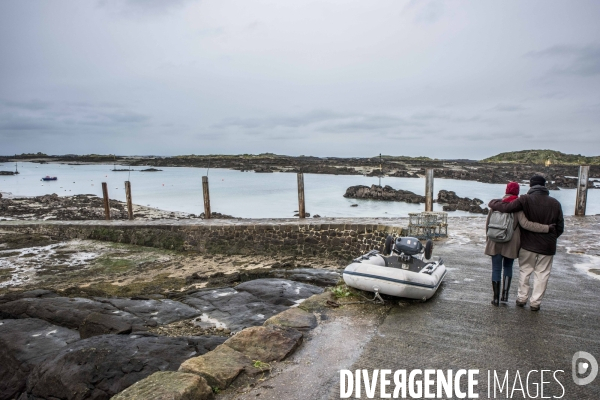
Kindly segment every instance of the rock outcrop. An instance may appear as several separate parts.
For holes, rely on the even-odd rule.
[[[191,358],[184,362],[179,369],[180,372],[191,373],[196,374],[204,378],[211,387],[223,389],[229,386],[233,381],[246,367],[250,366],[252,361],[242,353],[224,344],[218,347],[214,350],[202,356]]]
[[[184,338],[156,337],[146,337],[134,335],[102,335],[78,341],[62,348],[56,354],[47,358],[32,371],[27,380],[26,391],[30,397],[49,399],[108,399],[138,381],[158,371],[176,371],[183,361],[197,354],[196,348]]]
[[[94,312],[87,316],[80,326],[79,331],[80,337],[83,339],[106,334],[128,334],[132,332],[132,327],[131,323],[124,321],[117,316],[113,316],[109,314],[105,314]]]
[[[0,317],[5,318],[36,318],[41,319],[56,325],[72,329],[78,329],[84,322],[89,315],[93,313],[115,316],[119,317],[120,321],[140,327],[145,326],[155,326],[156,322],[152,320],[145,321],[129,313],[120,310],[112,305],[88,299],[78,298],[55,297],[53,298],[25,298],[6,303],[0,305]]]
[[[27,319],[5,319],[0,321],[0,399],[13,399],[24,390],[27,379],[31,371],[47,357],[55,354],[63,348],[80,339],[77,331],[57,326],[42,320],[34,318]]]
[[[211,219],[236,219],[236,217],[229,215],[216,212],[211,212]],[[205,214],[204,212],[199,215],[199,218],[204,219],[205,219]]]
[[[299,308],[291,308],[268,319],[264,324],[265,326],[272,325],[296,329],[302,331],[311,330],[317,326],[317,321],[315,315]]]
[[[242,283],[236,286],[234,290],[250,293],[258,298],[271,304],[289,306],[295,305],[299,300],[308,298],[314,294],[322,293],[323,289],[315,286],[283,279],[258,279]]]
[[[202,314],[198,309],[185,305],[180,302],[166,299],[162,300],[147,300],[119,298],[111,298],[109,299],[100,299],[103,303],[107,303],[121,310],[129,313],[141,318],[145,321],[153,321],[159,325],[163,325],[185,319],[193,318]]]
[[[202,377],[194,374],[168,371],[157,372],[142,380],[137,382],[117,395],[111,398],[113,400],[146,400],[150,399],[157,400],[209,400],[214,398],[212,389]]]
[[[122,298],[67,298],[47,290],[37,290],[0,296],[0,399],[108,399],[139,381],[144,381],[118,397],[137,399],[153,387],[161,386],[151,398],[202,399],[212,395],[209,386],[226,388],[242,370],[248,375],[260,373],[261,369],[253,365],[253,359],[266,363],[283,359],[295,349],[303,336],[296,328],[306,330],[317,326],[314,314],[295,308],[289,309],[312,295],[324,292],[322,287],[286,279],[268,278],[241,283],[234,288],[209,289],[178,295],[176,299]],[[167,327],[181,322],[214,328],[215,335],[195,336],[182,332],[172,335]],[[301,274],[300,279],[309,280],[339,279],[337,274],[312,277],[306,270],[269,270],[275,273]],[[287,310],[281,317],[271,319],[266,326],[261,326],[268,318]],[[164,374],[165,371],[178,371],[184,361],[188,367],[181,367],[181,373]],[[165,329],[163,337],[149,332]],[[228,339],[230,330],[241,331]],[[183,372],[192,372],[200,376],[196,378]]]
[[[207,327],[223,327],[235,332],[245,328],[263,324],[270,317],[290,307],[315,294],[323,292],[322,288],[308,284],[281,279],[258,279],[243,283],[233,288],[228,288],[208,290],[199,290],[182,298],[181,302],[201,310],[204,314],[197,323]]]
[[[340,273],[331,270],[319,269],[300,268],[291,270],[277,269],[273,270],[270,276],[274,278],[279,278],[286,279],[298,282],[301,282],[323,287],[334,286],[337,284],[341,277]]]
[[[453,191],[440,190],[438,194],[437,203],[444,204],[443,209],[445,211],[454,211],[458,210],[481,214],[488,214],[489,210],[488,208],[482,208],[483,201],[477,198],[471,199],[467,197],[463,198],[457,196],[455,192]]]
[[[349,187],[343,197],[349,198],[370,199],[388,201],[395,201],[411,203],[425,203],[425,197],[409,191],[401,190],[396,190],[388,185],[382,187],[377,185],[373,185],[370,187],[362,185],[358,185]]]
[[[274,326],[259,326],[246,329],[226,341],[224,344],[237,351],[243,354],[251,360],[257,360],[262,362],[281,361],[299,345],[302,338],[302,333],[294,329]]]

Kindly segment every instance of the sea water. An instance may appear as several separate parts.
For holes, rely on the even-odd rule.
[[[140,172],[144,167],[133,167],[134,171],[113,172],[114,165],[83,165],[18,163],[20,175],[0,176],[0,192],[16,197],[45,195],[55,193],[61,196],[80,194],[92,194],[102,197],[102,182],[107,182],[110,199],[125,201],[124,181],[131,180],[133,203],[168,210],[199,214],[203,212],[203,205],[201,177],[208,174],[210,190],[211,210],[243,218],[290,218],[298,211],[297,177],[295,173],[264,173],[246,172],[224,169],[206,169],[186,167],[159,167],[161,172]],[[379,184],[379,178],[353,175],[304,174],[306,211],[312,215],[318,214],[322,217],[407,217],[409,212],[419,212],[424,210],[424,204],[414,204],[343,198],[344,194],[349,186]],[[436,178],[434,182],[434,196],[442,189],[455,191],[458,196],[482,199],[485,204],[494,198],[500,198],[504,193],[505,185]],[[383,177],[380,184],[424,195],[425,178],[405,178]],[[565,215],[574,215],[576,189],[550,191],[551,195],[560,201]],[[587,215],[600,214],[600,190],[588,190]],[[14,164],[0,162],[0,170],[14,170]],[[460,211],[450,212],[449,216],[475,215]],[[45,175],[58,177],[58,181],[41,181]],[[434,211],[442,211],[442,206],[434,203]],[[528,185],[521,187],[521,194],[528,190]],[[116,168],[129,168],[117,164]]]

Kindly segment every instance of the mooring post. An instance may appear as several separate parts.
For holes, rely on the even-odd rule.
[[[433,211],[433,202],[434,180],[434,169],[426,169],[426,175],[425,206],[425,211]]]
[[[110,220],[111,219],[110,212],[109,198],[108,193],[107,184],[106,182],[102,182],[103,199],[104,201],[105,218],[106,220]]]
[[[575,211],[575,216],[585,216],[586,211],[587,193],[589,174],[589,166],[580,166],[579,173],[577,188]]]
[[[298,190],[299,212],[299,218],[304,218],[306,217],[305,210],[305,205],[304,186],[303,173],[297,173]]]
[[[206,219],[210,219],[211,217],[210,199],[209,192],[208,176],[203,176],[202,179],[203,194],[204,204],[204,218]]]
[[[133,214],[132,205],[131,186],[130,181],[125,181],[126,200],[127,204],[128,216],[129,220],[133,220],[134,219]]]

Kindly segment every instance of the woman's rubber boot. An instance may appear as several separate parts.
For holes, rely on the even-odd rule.
[[[493,296],[494,296],[492,301],[491,304],[495,306],[499,306],[500,293],[501,287],[501,282],[499,281],[492,281],[493,292]]]
[[[506,302],[508,301],[508,297],[509,291],[511,285],[512,277],[510,277],[504,276],[502,292],[501,300],[502,302]]]

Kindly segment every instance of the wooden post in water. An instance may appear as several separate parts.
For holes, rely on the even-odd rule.
[[[575,216],[585,216],[586,211],[587,193],[589,173],[589,166],[580,166],[579,173],[577,188],[575,211]]]
[[[426,178],[425,201],[425,211],[429,212],[433,211],[433,200],[434,182],[434,178],[433,169],[426,169]]]
[[[130,181],[125,181],[126,200],[129,220],[133,220],[134,219],[133,214],[132,205],[131,186]]]
[[[209,192],[208,176],[203,176],[202,179],[203,194],[204,204],[204,213],[205,219],[210,219],[211,217],[210,199]]]
[[[305,209],[305,205],[304,186],[303,173],[297,173],[298,190],[299,212],[299,218],[305,218],[306,216]]]
[[[107,184],[106,182],[102,182],[103,199],[104,201],[105,218],[106,220],[110,220],[111,219],[110,212],[109,198],[108,193]]]

